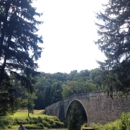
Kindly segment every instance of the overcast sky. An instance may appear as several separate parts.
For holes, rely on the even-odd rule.
[[[89,70],[93,69],[98,67],[96,60],[102,60],[104,59],[104,55],[98,50],[98,46],[95,45],[93,41],[96,40],[97,36],[96,27],[94,21],[96,20],[95,13],[102,9],[101,3],[105,1],[106,0],[52,0],[38,0],[35,4],[36,7],[38,12],[43,12],[43,16],[39,19],[45,22],[39,28],[39,34],[43,36],[43,40],[44,42],[43,46],[44,50],[43,49],[42,55],[38,62],[39,66],[38,70],[43,72],[50,73],[63,72],[68,73],[72,71],[73,70],[77,70],[79,71],[88,69]]]

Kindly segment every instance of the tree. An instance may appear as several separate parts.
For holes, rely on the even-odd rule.
[[[62,84],[62,95],[63,99],[65,99],[73,94],[71,92],[70,90],[70,87],[68,85],[64,84]]]
[[[81,113],[79,109],[78,110],[78,105],[75,103],[73,103],[69,113],[68,122],[68,129],[71,130],[80,130],[81,128]]]
[[[102,82],[101,84],[102,80],[102,77],[101,76],[102,70],[97,68],[90,71],[90,79],[96,84],[97,88],[101,87],[101,86]]]
[[[35,100],[35,104],[34,108],[37,109],[43,109],[47,106],[50,105],[50,97],[51,85],[48,80],[48,79],[45,78],[45,75],[40,74],[42,75],[37,76],[36,80],[37,82],[35,84],[36,93],[37,99]]]
[[[121,121],[119,125],[119,130],[128,130],[129,128],[129,124],[128,115],[126,113],[122,113],[121,116]]]
[[[93,82],[94,81],[89,80],[87,81],[86,82],[83,86],[83,88],[82,86],[83,92],[94,92],[98,90],[99,91],[96,86]]]
[[[34,101],[37,97],[36,97],[35,93],[28,93],[27,96],[28,100],[27,104],[28,114],[28,118],[29,116],[30,118],[29,113],[33,113],[34,107],[35,106]]]
[[[0,3],[0,13],[1,11],[0,15],[0,96],[1,100],[7,104],[11,104],[12,101],[12,105],[8,106],[13,108],[14,104],[13,106],[13,100],[16,99],[13,93],[14,91],[17,92],[17,91],[13,89],[13,85],[10,82],[10,77],[12,77],[15,79],[19,80],[22,86],[23,86],[32,92],[33,90],[31,77],[37,75],[36,70],[38,67],[37,63],[35,61],[39,59],[40,56],[43,48],[39,47],[39,43],[42,43],[42,37],[38,36],[37,32],[38,30],[37,25],[41,24],[43,22],[35,20],[35,16],[41,16],[41,14],[36,12],[36,9],[31,5],[33,0],[1,0]],[[3,107],[2,102],[0,102],[0,106]],[[6,100],[5,102],[5,98],[7,98]]]
[[[61,83],[59,82],[54,82],[52,85],[51,90],[49,91],[51,91],[50,95],[51,99],[51,104],[61,100],[63,99],[62,96],[62,90]]]
[[[116,87],[114,88],[118,91],[122,91],[124,93],[128,93],[130,90],[130,85],[129,80],[130,82],[130,75],[129,77],[130,71],[130,26],[130,4],[129,0],[109,0],[108,3],[109,4],[104,5],[105,9],[105,11],[97,14],[97,18],[103,22],[99,23],[95,23],[98,27],[98,31],[99,37],[97,41],[95,42],[99,47],[102,52],[104,52],[105,55],[107,59],[103,62],[101,62],[99,61],[100,66],[102,69],[110,71],[110,75],[117,75],[115,74],[119,75],[117,76],[120,81],[120,84],[115,86],[109,86],[112,87]]]

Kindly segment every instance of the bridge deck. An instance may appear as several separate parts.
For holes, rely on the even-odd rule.
[[[88,127],[82,127],[82,130],[96,130],[94,128]]]

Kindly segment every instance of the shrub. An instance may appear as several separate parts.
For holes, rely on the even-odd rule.
[[[47,121],[43,120],[43,123],[44,127],[50,128],[51,126]]]
[[[64,123],[63,122],[55,121],[55,128],[63,128],[64,127]]]
[[[10,130],[12,128],[10,124],[8,127]]]
[[[120,127],[120,130],[128,130],[129,125],[129,121],[127,115],[124,113],[122,113],[121,117],[121,121],[119,127],[120,125],[119,129]]]
[[[39,117],[38,116],[37,120],[39,123],[43,123],[43,118]]]
[[[37,129],[37,126],[34,124],[28,124],[24,125],[26,129]]]
[[[17,125],[19,123],[19,119],[17,118],[16,117],[13,121],[13,125]]]
[[[34,117],[30,119],[32,122],[32,123],[37,124],[38,122],[37,118],[34,118]]]
[[[0,127],[8,126],[9,125],[9,121],[5,119],[0,119]]]
[[[44,120],[48,122],[49,124],[53,124],[54,120],[48,118],[44,118]]]
[[[2,128],[2,129],[9,126],[9,124],[10,126],[12,122],[11,118],[0,118],[0,128]]]
[[[81,112],[77,103],[73,103],[70,109],[68,119],[68,129],[71,130],[80,130],[81,128]]]
[[[52,119],[55,121],[60,121],[55,115]]]
[[[28,118],[29,117],[22,118],[24,117],[18,118],[15,117],[15,118],[10,117],[12,118],[8,117],[10,118],[6,117],[0,117],[0,130],[3,130],[4,127],[10,129],[12,126],[12,128],[14,127],[18,127],[20,121],[21,122],[22,122],[26,129],[37,129],[52,128],[62,128],[64,124],[61,122],[60,121],[57,117],[53,116],[45,117],[44,118],[39,116],[38,117],[34,117]]]
[[[37,125],[36,123],[37,129],[41,129],[45,127],[44,126],[42,123],[38,123]]]

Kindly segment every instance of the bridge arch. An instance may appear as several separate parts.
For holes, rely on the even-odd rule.
[[[80,110],[83,123],[86,122],[87,122],[88,118],[87,120],[87,110],[85,108],[84,104],[82,103],[83,102],[77,99],[75,99],[71,101],[65,110],[65,117],[67,120],[69,113],[69,112],[73,103],[75,102],[78,106],[79,111]]]
[[[45,108],[45,113],[49,115],[53,115],[58,117],[61,121],[66,121],[67,114],[70,106],[74,101],[77,101],[83,108],[85,112],[87,122],[87,126],[88,125],[92,123],[99,123],[103,124],[117,119],[121,117],[122,112],[130,112],[130,96],[129,96],[126,98],[125,96],[119,97],[119,96],[115,94],[113,95],[113,99],[107,96],[107,94],[100,92],[91,92],[93,93],[88,93],[76,94],[71,96],[64,100],[60,101],[57,102]]]

